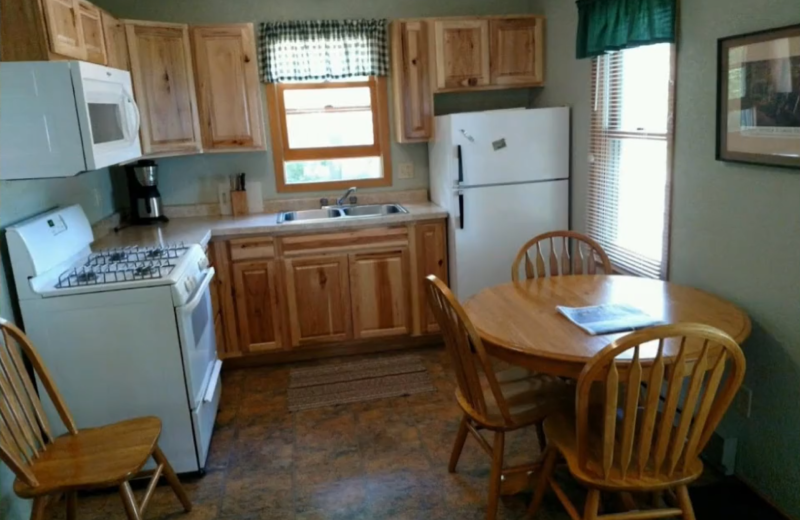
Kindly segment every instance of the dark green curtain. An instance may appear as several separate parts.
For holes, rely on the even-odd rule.
[[[578,29],[576,46],[578,59],[594,57],[612,51],[656,43],[675,42],[675,29],[677,14],[677,0],[577,0],[579,15]]]

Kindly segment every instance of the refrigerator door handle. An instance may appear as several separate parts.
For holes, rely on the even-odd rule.
[[[457,185],[460,186],[464,181],[463,157],[462,153],[462,149],[461,145],[457,145],[457,156],[458,174]]]
[[[459,228],[463,230],[464,228],[464,218],[465,220],[464,211],[464,196],[463,191],[459,190],[458,193],[459,217]]]
[[[458,176],[458,181],[457,185],[460,187],[463,183],[464,179],[463,163],[462,148],[459,144],[457,148]],[[460,222],[459,225],[460,229],[464,230],[464,197],[463,192],[459,188],[458,192],[459,218]]]

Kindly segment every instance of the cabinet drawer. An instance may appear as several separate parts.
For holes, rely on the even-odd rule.
[[[408,245],[408,227],[402,227],[394,227],[372,228],[348,232],[288,237],[282,240],[284,256],[289,257],[301,254],[337,253],[373,248],[400,247]]]
[[[275,257],[274,239],[270,238],[247,238],[245,239],[235,239],[230,241],[230,256],[232,261],[240,261],[258,259],[266,259]]]

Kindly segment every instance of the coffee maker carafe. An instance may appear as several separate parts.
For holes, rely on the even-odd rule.
[[[146,224],[160,222],[164,222],[168,220],[164,215],[160,194],[157,187],[158,181],[157,165],[151,160],[141,160],[129,167],[128,176],[131,207],[131,220],[133,224]]]

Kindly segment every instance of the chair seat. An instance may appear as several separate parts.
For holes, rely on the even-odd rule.
[[[607,491],[640,491],[644,488],[654,491],[687,484],[699,478],[703,471],[703,463],[698,459],[692,460],[684,470],[681,460],[674,473],[668,477],[662,474],[657,477],[654,476],[652,465],[648,465],[642,475],[639,475],[638,452],[639,446],[634,445],[632,458],[629,469],[624,478],[616,464],[612,468],[608,479],[602,476],[602,430],[601,422],[590,419],[590,430],[588,458],[585,470],[579,463],[575,410],[562,409],[561,411],[548,417],[544,423],[544,431],[549,443],[558,449],[565,459],[571,474],[584,485]],[[622,429],[618,426],[617,430],[618,437],[615,449],[615,460],[618,460],[621,449],[619,437]],[[652,449],[656,449],[654,440]]]
[[[56,492],[108,487],[121,484],[139,472],[153,453],[161,431],[161,420],[155,417],[145,417],[125,421],[102,427],[80,430],[77,435],[66,435],[58,438],[31,463],[31,470],[40,485],[31,487],[18,479],[14,485],[15,494],[23,498],[30,498]]]
[[[514,423],[513,428],[523,427],[542,421],[545,417],[562,409],[566,406],[572,406],[574,402],[574,386],[566,383],[559,378],[543,374],[534,373],[519,367],[514,367],[494,373],[507,404],[511,416]],[[482,381],[481,385],[486,405],[485,421],[478,421],[489,427],[503,428],[507,429],[508,426],[486,381]],[[460,403],[466,402],[462,394],[457,390],[457,397]],[[468,414],[470,410],[464,409]]]

